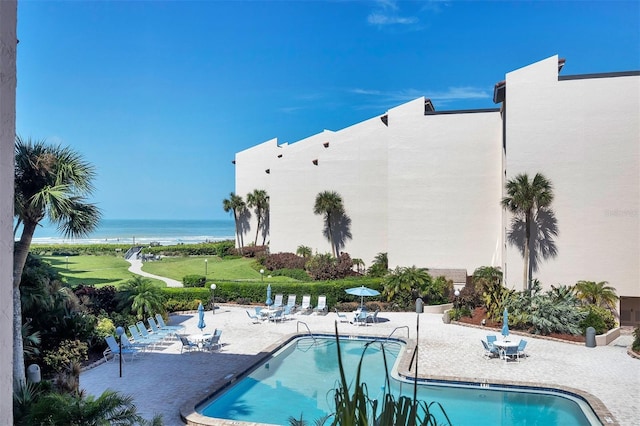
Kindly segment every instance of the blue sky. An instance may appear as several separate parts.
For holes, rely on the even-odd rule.
[[[185,1],[20,1],[18,7],[18,62],[17,131],[23,138],[44,139],[51,143],[71,146],[97,167],[95,199],[107,219],[228,219],[220,205],[234,187],[234,153],[274,138],[291,143],[326,129],[337,130],[383,113],[390,108],[421,96],[431,98],[437,110],[496,107],[492,101],[493,86],[508,72],[556,54],[567,59],[562,75],[633,70],[640,70],[640,2],[604,1],[527,2],[397,1],[257,1],[253,2]]]

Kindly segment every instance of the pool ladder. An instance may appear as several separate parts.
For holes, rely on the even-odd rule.
[[[299,333],[299,325],[302,324],[304,325],[307,330],[307,332],[312,339],[313,339],[314,343],[317,343],[316,339],[312,333],[311,333],[310,329],[306,323],[302,321],[297,321],[296,330],[297,328],[297,333]]]
[[[410,337],[410,330],[408,326],[401,326],[394,328],[394,329],[386,338],[388,341],[396,331],[400,329],[406,329],[407,331],[407,339],[411,338]]]

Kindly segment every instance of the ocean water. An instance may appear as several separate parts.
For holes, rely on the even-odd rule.
[[[138,219],[134,220],[108,219],[103,219],[96,230],[86,238],[70,239],[65,239],[54,225],[46,223],[36,229],[33,240],[34,244],[58,244],[62,243],[83,244],[103,243],[148,244],[155,242],[165,245],[181,243],[189,244],[211,241],[234,240],[235,228],[233,220],[150,220]],[[19,239],[20,230],[17,235]]]

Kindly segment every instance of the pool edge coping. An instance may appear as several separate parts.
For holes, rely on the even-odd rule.
[[[216,393],[233,384],[267,358],[293,340],[298,337],[302,337],[310,333],[297,333],[288,334],[255,355],[254,360],[247,368],[212,383],[205,389],[200,389],[197,395],[187,400],[180,408],[180,417],[188,426],[278,426],[270,424],[216,418],[204,416],[196,411],[196,407]],[[619,422],[602,401],[594,395],[583,390],[559,384],[546,384],[531,382],[504,380],[484,380],[480,382],[470,377],[423,374],[418,373],[418,380],[426,382],[447,382],[481,386],[499,386],[546,391],[557,391],[568,394],[581,399],[589,405],[602,425],[613,426],[620,426]],[[415,376],[411,371],[410,366],[416,342],[414,339],[398,337],[393,339],[404,342],[406,349],[400,353],[400,358],[397,369],[397,374],[405,379],[413,380]],[[386,339],[386,336],[355,335],[364,338],[379,338]],[[328,336],[327,332],[314,334]]]

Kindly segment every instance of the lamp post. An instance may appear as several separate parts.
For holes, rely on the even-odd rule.
[[[208,259],[206,259],[204,260],[205,264],[205,281],[207,276],[208,270]]]
[[[459,299],[458,299],[460,295],[460,292],[457,288],[454,293],[456,300],[455,299],[456,309],[459,309]]]
[[[215,290],[217,286],[214,282],[210,287],[212,292],[212,314],[215,314]]]
[[[124,328],[120,326],[119,325],[116,329],[116,334],[118,335],[119,345],[119,376],[121,379],[122,375],[122,336],[124,333]]]
[[[65,256],[66,262],[66,268],[68,271],[69,267],[68,267],[69,265],[68,260],[68,256]]]
[[[259,271],[261,275],[261,282],[263,282],[264,278],[264,271],[265,273],[264,269],[260,269],[260,271]]]

